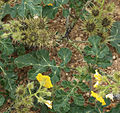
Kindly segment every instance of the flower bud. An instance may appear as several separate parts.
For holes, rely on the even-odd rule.
[[[51,96],[51,92],[47,92],[47,96]]]
[[[41,97],[37,98],[38,100],[38,102],[43,103],[46,101]]]
[[[32,83],[28,83],[27,86],[29,89],[34,89],[34,82],[30,82]]]

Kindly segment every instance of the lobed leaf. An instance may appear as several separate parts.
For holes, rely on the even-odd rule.
[[[112,62],[112,53],[110,51],[108,46],[104,44],[102,44],[100,43],[101,39],[101,37],[97,36],[92,36],[88,38],[88,40],[91,44],[91,46],[86,46],[84,49],[85,54],[84,59],[88,64],[98,65],[96,66],[100,67],[105,68],[111,65],[112,64],[111,60]]]
[[[112,27],[111,30],[111,39],[110,37],[111,41],[112,42],[110,42],[112,46],[116,48],[117,52],[120,53],[120,22],[114,22]]]
[[[5,100],[4,96],[0,95],[0,106],[2,106],[3,105]]]
[[[60,77],[60,73],[61,69],[65,69],[66,68],[66,64],[70,61],[71,57],[72,56],[68,56],[73,54],[71,52],[70,50],[66,48],[62,48],[58,53],[60,58],[63,60],[60,66],[57,66],[55,60],[53,60],[51,61],[49,57],[49,53],[48,51],[43,49],[44,50],[40,50],[29,53],[25,55],[19,56],[19,57],[15,59],[15,63],[17,66],[17,67],[21,68],[27,66],[33,66],[33,67],[28,73],[29,79],[35,80],[35,78],[38,73],[42,73],[48,71],[46,70],[51,69],[52,73],[50,75],[53,83],[55,83],[59,81]],[[62,52],[64,53],[64,56],[61,56]]]
[[[0,41],[0,51],[3,53],[0,55],[6,56],[10,55],[14,52],[14,48],[12,44],[12,42],[10,38],[1,38]]]

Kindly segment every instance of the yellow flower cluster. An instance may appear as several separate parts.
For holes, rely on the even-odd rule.
[[[94,88],[97,88],[100,83],[101,83],[102,79],[102,77],[97,70],[95,70],[96,74],[95,72],[94,76],[97,82],[96,83],[94,86]]]
[[[49,88],[53,87],[52,83],[51,82],[50,77],[46,75],[42,75],[40,72],[36,77],[36,78],[39,82],[41,86],[43,86],[47,88]],[[48,100],[47,99],[44,103],[48,106],[48,108],[52,109],[52,101]],[[38,99],[43,99],[44,98],[40,98]],[[42,100],[40,100],[40,101],[41,101]]]
[[[106,104],[103,98],[96,93],[92,91],[91,92],[91,96],[92,96],[98,100],[98,101],[102,103],[103,106],[106,105]]]
[[[53,86],[51,82],[50,77],[46,75],[42,75],[40,72],[36,77],[36,78],[40,83],[40,85],[46,87],[46,88],[50,88],[53,87]]]

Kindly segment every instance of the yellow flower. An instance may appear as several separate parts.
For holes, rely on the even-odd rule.
[[[96,74],[95,72],[94,77],[97,79],[95,80],[101,81],[102,79],[102,77],[97,70],[95,70]]]
[[[91,92],[91,96],[92,96],[98,100],[98,101],[102,103],[103,106],[106,105],[106,104],[103,98],[96,93],[92,91]]]
[[[95,85],[94,84],[94,88],[97,88],[99,84],[100,84],[103,77],[101,76],[97,70],[95,70],[96,74],[95,72],[94,76],[97,81]]]
[[[51,109],[52,109],[52,101],[48,100],[44,103]]]
[[[100,83],[100,81],[97,81],[94,86],[94,88],[97,88]]]
[[[49,3],[48,6],[53,6],[53,4],[51,3]]]
[[[50,77],[46,75],[42,75],[40,72],[36,77],[36,78],[40,83],[41,85],[47,88],[49,88],[53,87],[52,83],[51,82]]]

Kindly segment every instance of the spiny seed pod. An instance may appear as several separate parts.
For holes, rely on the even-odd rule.
[[[39,47],[43,46],[41,45],[47,45],[45,46],[50,45],[49,41],[50,43],[50,36],[51,34],[45,29],[41,29],[43,30],[37,30],[24,32],[22,35],[23,38],[21,38],[21,42],[30,46]]]
[[[109,38],[109,36],[108,32],[97,31],[97,35],[101,37],[102,38],[106,39],[108,36]]]
[[[98,31],[97,34],[99,36],[102,38],[101,42],[109,43],[108,42],[108,40],[107,40],[109,37],[109,33],[107,32]]]
[[[21,27],[25,28],[23,29],[28,28],[32,30],[35,28],[38,29],[44,29],[48,27],[47,20],[46,18],[34,18],[36,19],[31,18],[29,19],[20,20],[20,22],[23,26]]]
[[[23,99],[23,103],[29,107],[32,107],[33,103],[33,101],[32,97],[28,96],[27,96]]]
[[[111,28],[114,21],[112,18],[113,17],[109,15],[107,16],[103,16],[101,20],[101,25],[100,25],[102,29],[106,28],[104,29],[110,29]]]
[[[113,76],[114,80],[116,81],[120,81],[120,71],[116,72],[115,72]]]
[[[30,111],[30,106],[29,108],[26,104],[25,105],[22,101],[21,99],[20,101],[15,103],[14,108],[15,108],[17,113],[29,113]]]
[[[99,10],[97,9],[95,10],[94,8],[92,11],[92,15],[95,17],[99,15]]]
[[[96,26],[94,22],[93,23],[87,22],[86,24],[86,28],[88,32],[93,32]]]
[[[111,22],[106,16],[105,18],[103,18],[102,22],[102,26],[105,27],[109,26]]]
[[[91,17],[98,19],[96,18],[100,18],[99,17],[103,12],[102,8],[101,10],[100,7],[94,4],[94,6],[90,8],[90,12],[89,10]]]
[[[83,26],[83,28],[84,32],[88,33],[90,35],[95,35],[97,31],[98,26],[96,22],[97,21],[95,21],[91,19],[89,20],[84,21]]]
[[[16,41],[14,42],[18,41],[22,43],[27,45],[27,46],[31,47],[31,46],[40,48],[42,46],[52,46],[55,40],[53,40],[54,35],[53,31],[52,33],[49,29],[46,28],[48,27],[46,21],[46,19],[38,18],[34,18],[36,19],[29,19],[19,20],[19,21],[17,20],[11,21],[9,25],[9,27],[3,27],[7,30],[5,31],[9,31],[11,34],[13,38],[13,41]]]
[[[34,82],[31,82],[27,84],[27,88],[30,89],[34,89]]]
[[[113,13],[115,8],[115,4],[113,2],[108,4],[107,4],[105,8],[106,12],[109,13]]]
[[[19,97],[20,95],[20,97],[25,95],[25,89],[23,85],[21,85],[17,87],[16,92],[17,96]]]

